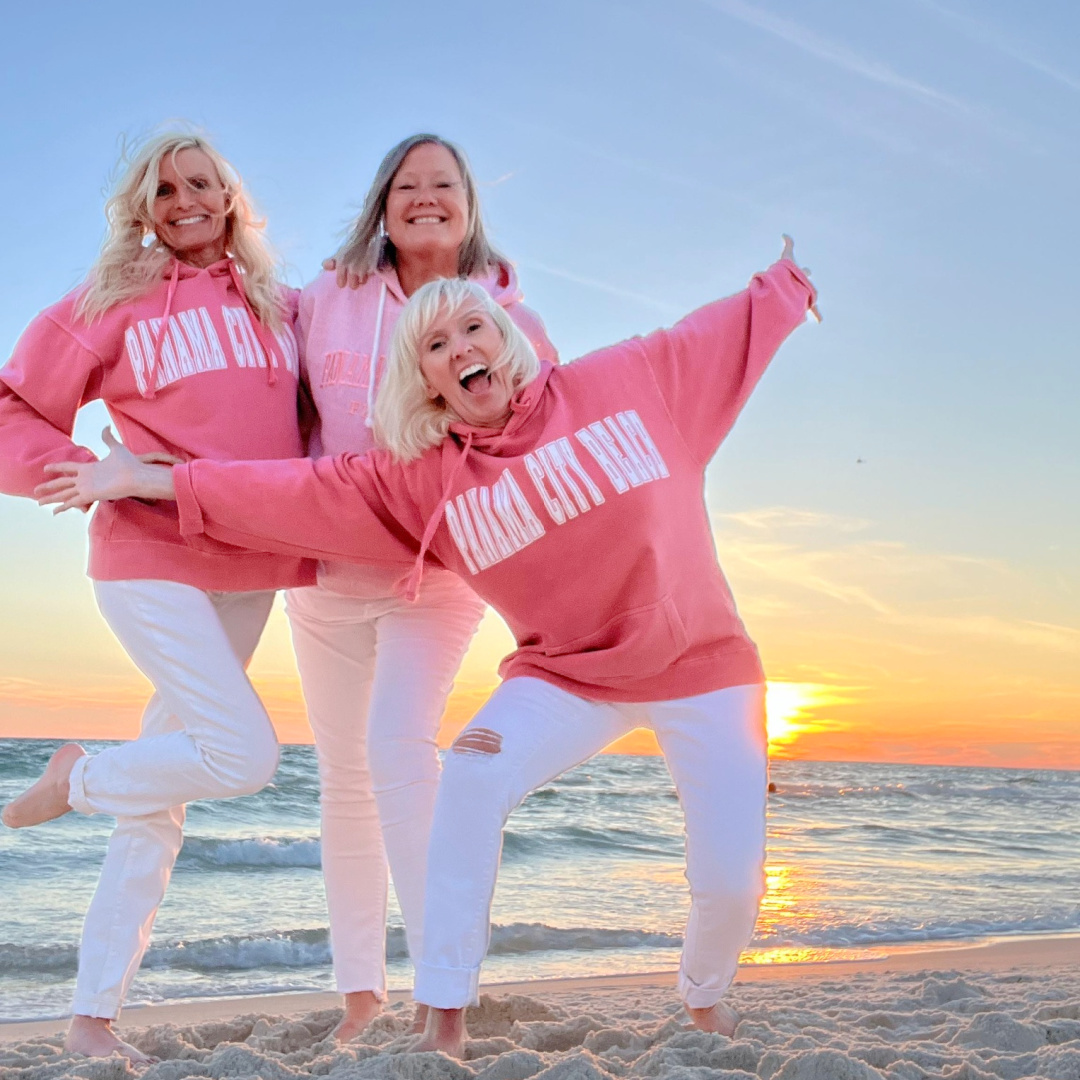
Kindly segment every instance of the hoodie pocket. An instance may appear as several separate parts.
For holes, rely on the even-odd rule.
[[[590,633],[558,645],[521,651],[536,651],[547,659],[541,666],[554,673],[584,683],[599,683],[656,675],[670,666],[688,647],[688,636],[676,606],[670,596],[665,596],[656,603],[623,611]]]

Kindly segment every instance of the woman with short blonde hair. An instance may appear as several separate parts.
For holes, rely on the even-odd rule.
[[[41,490],[43,501],[63,508],[128,495],[178,500],[183,531],[195,543],[226,543],[381,564],[413,565],[412,587],[429,565],[458,573],[503,616],[518,645],[499,667],[503,681],[451,746],[440,784],[428,855],[423,949],[416,963],[415,998],[429,1007],[425,1034],[412,1049],[464,1053],[466,1006],[476,1002],[506,817],[528,794],[636,727],[651,727],[667,760],[684,814],[691,904],[676,987],[695,1027],[731,1036],[739,1019],[723,999],[754,925],[764,884],[767,771],[763,669],[717,562],[704,489],[705,470],[779,346],[814,306],[816,293],[786,237],[782,258],[740,293],[704,306],[668,329],[603,349],[559,368],[543,362],[533,380],[516,386],[505,352],[513,349],[484,290],[432,281],[415,295],[394,343],[395,365],[417,367],[425,394],[451,417],[444,439],[405,461],[386,451],[316,460],[222,465],[204,460],[168,470],[121,455],[99,466],[58,465],[59,478]]]

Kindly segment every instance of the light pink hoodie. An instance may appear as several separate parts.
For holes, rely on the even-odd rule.
[[[174,469],[182,533],[201,545],[224,543],[398,567],[422,558],[456,571],[505,618],[519,645],[500,665],[502,677],[535,676],[590,699],[620,701],[670,700],[764,679],[757,651],[745,632],[717,561],[703,490],[705,469],[776,350],[814,301],[814,289],[794,263],[784,260],[754,278],[746,291],[699,309],[668,330],[606,348],[560,368],[543,363],[541,374],[512,400],[512,416],[501,433],[463,428],[411,463],[395,463],[386,451],[309,461],[219,464],[199,461]]]
[[[377,387],[384,376],[392,331],[406,302],[396,271],[391,266],[368,277],[358,290],[338,288],[334,272],[325,272],[309,284],[301,294],[297,329],[300,345],[302,372],[319,414],[309,441],[310,457],[367,452],[375,447],[371,421]],[[522,294],[513,268],[505,264],[475,278],[523,331],[542,360],[558,363],[558,358],[539,317],[522,303]],[[393,595],[401,584],[401,573],[383,568],[329,560],[319,565],[319,584],[332,591],[361,598],[380,598]]]
[[[134,454],[161,451],[187,459],[235,460],[297,457],[304,452],[297,419],[298,352],[292,328],[296,291],[285,291],[286,326],[273,335],[254,318],[232,260],[224,260],[202,270],[174,260],[170,275],[143,296],[114,307],[89,323],[74,313],[81,290],[76,290],[35,318],[20,338],[8,363],[0,371],[0,492],[28,497],[46,478],[43,465],[61,460],[94,461],[96,455],[71,440],[76,411],[86,402],[102,399],[123,442]],[[224,549],[214,552],[196,550],[181,540],[175,504],[124,500],[99,504],[90,526],[89,576],[98,580],[165,579],[209,590],[244,591],[298,586],[314,581],[314,563],[299,556]]]

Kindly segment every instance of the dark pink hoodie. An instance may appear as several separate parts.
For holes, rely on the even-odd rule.
[[[753,279],[748,290],[695,311],[671,329],[603,349],[560,368],[544,363],[540,375],[515,396],[511,418],[500,433],[455,427],[452,436],[411,463],[395,463],[386,451],[308,461],[219,464],[199,461],[174,469],[182,532],[202,545],[223,543],[407,569],[420,556],[457,572],[505,618],[519,646],[500,665],[502,677],[536,676],[589,699],[620,701],[668,700],[764,680],[758,655],[742,624],[717,561],[704,494],[704,471],[771,358],[814,300],[814,289],[795,265],[786,259]]]
[[[77,290],[37,316],[20,338],[8,363],[0,371],[0,492],[28,497],[46,478],[43,465],[64,460],[93,461],[96,455],[71,440],[76,411],[85,403],[102,398],[124,444],[136,454],[160,450],[186,459],[236,460],[298,457],[304,452],[297,421],[298,351],[292,329],[297,294],[283,294],[289,305],[284,330],[272,335],[257,321],[241,289],[237,270],[230,259],[202,270],[174,260],[170,275],[143,296],[112,308],[89,324],[74,312],[82,290]],[[198,551],[181,540],[175,504],[125,500],[99,504],[90,526],[89,576],[98,580],[165,579],[209,590],[240,591],[283,588],[314,582],[314,564],[300,556],[225,549],[214,552]]]

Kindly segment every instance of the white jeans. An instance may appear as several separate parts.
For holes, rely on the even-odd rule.
[[[590,757],[635,726],[654,730],[677,789],[685,820],[687,876],[692,900],[678,980],[679,996],[690,1008],[708,1008],[720,1000],[735,974],[739,954],[751,937],[764,887],[765,821],[767,762],[763,685],[742,686],[672,701],[630,704],[591,702],[533,677],[519,677],[503,682],[465,730],[493,732],[502,742],[496,753],[453,747],[444,764],[430,842],[422,960],[418,965],[414,998],[437,1008],[457,1008],[476,1002],[480,967],[490,939],[490,912],[506,819],[529,792]]]
[[[199,798],[236,796],[257,791],[270,780],[277,766],[278,748],[272,725],[244,671],[263,630],[273,602],[274,592],[210,593],[183,584],[158,580],[94,582],[99,608],[125,650],[156,689],[143,714],[140,738],[79,760],[72,773],[69,798],[73,808],[83,813],[105,813],[117,816],[99,882],[84,923],[73,1014],[115,1019],[146,949],[154,919],[182,843],[184,803]]]
[[[286,605],[309,719],[315,738],[321,786],[322,864],[327,898],[335,979],[341,993],[369,990],[384,998],[387,860],[404,919],[411,956],[420,956],[427,847],[440,769],[435,736],[456,674],[484,611],[484,603],[454,575],[427,573],[415,604],[399,598],[359,599],[316,587],[290,590]]]

